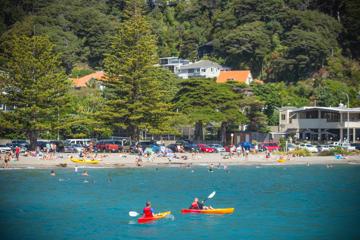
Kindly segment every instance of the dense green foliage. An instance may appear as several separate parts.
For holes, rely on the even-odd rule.
[[[174,133],[175,125],[196,124],[195,138],[201,139],[203,126],[211,124],[219,129],[219,137],[226,142],[225,132],[237,128],[239,124],[246,124],[249,130],[264,132],[269,130],[268,125],[276,125],[278,121],[278,108],[285,106],[302,106],[306,105],[337,106],[340,102],[346,104],[348,94],[350,98],[350,106],[359,106],[358,93],[360,89],[360,19],[360,2],[356,0],[325,1],[321,0],[196,0],[164,1],[98,0],[2,0],[0,5],[0,66],[2,79],[28,79],[31,74],[23,71],[15,76],[14,60],[25,66],[35,63],[25,58],[22,63],[15,54],[26,54],[28,44],[24,44],[24,49],[16,49],[14,43],[27,38],[31,42],[40,42],[54,54],[47,64],[50,71],[42,74],[50,87],[60,84],[64,75],[50,76],[62,67],[69,77],[79,77],[99,69],[105,70],[107,77],[102,84],[106,87],[103,93],[96,88],[101,83],[91,82],[87,90],[73,91],[61,90],[72,105],[59,112],[61,127],[54,124],[53,103],[47,102],[51,106],[40,105],[49,116],[38,125],[34,124],[32,130],[53,137],[59,131],[63,137],[95,137],[124,134],[129,134],[137,138],[141,130],[155,134]],[[266,84],[254,84],[249,87],[226,84],[216,84],[212,79],[180,80],[171,72],[154,66],[160,57],[178,56],[192,60],[207,58],[235,69],[250,69],[255,78],[262,80]],[[13,135],[2,117],[0,134]],[[35,84],[25,84],[29,91],[40,91]],[[2,97],[1,102],[14,105],[14,100]],[[24,127],[16,120],[13,125],[20,130]],[[8,80],[0,82],[0,88],[5,89]],[[40,52],[45,49],[39,44],[34,46]],[[43,66],[35,65],[36,71],[43,71]],[[243,95],[243,90],[252,92],[251,96]],[[45,35],[50,41],[42,40]],[[63,101],[60,106],[68,106]]]
[[[157,78],[159,73],[164,72],[159,68],[154,66],[157,62],[156,42],[155,37],[151,32],[150,25],[141,14],[141,8],[135,7],[133,15],[121,24],[117,32],[112,39],[112,43],[105,60],[105,71],[108,77],[104,81],[106,88],[106,100],[102,117],[107,124],[116,128],[126,129],[128,134],[135,139],[139,138],[140,131],[146,131],[153,134],[160,134],[170,130],[168,124],[172,114],[170,111],[170,105],[163,100],[166,98],[161,87],[160,82]]]
[[[21,36],[13,39],[5,49],[5,53],[8,60],[6,66],[7,72],[2,74],[0,78],[3,91],[0,98],[0,101],[6,105],[15,107],[13,111],[1,112],[1,124],[2,128],[12,129],[15,132],[23,132],[30,140],[30,144],[34,148],[37,138],[42,133],[59,129],[69,105],[68,91],[70,87],[70,83],[62,69],[59,66],[60,61],[60,56],[54,52],[54,45],[50,43],[47,37],[38,36],[32,37]]]

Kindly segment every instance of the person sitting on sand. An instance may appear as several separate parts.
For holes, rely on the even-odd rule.
[[[206,206],[204,205],[204,201],[201,202],[200,203],[198,198],[194,198],[194,200],[190,207],[188,208],[191,209],[205,209],[203,210],[210,209],[214,209],[210,206]]]
[[[82,176],[89,176],[88,171],[86,170],[84,170],[82,174]]]
[[[151,203],[152,202],[148,201],[147,200],[145,208],[143,210],[143,216],[146,217],[153,217],[154,215],[154,211],[152,207],[151,208]]]
[[[56,174],[54,170],[51,170],[50,176],[51,175],[52,176],[56,176]]]

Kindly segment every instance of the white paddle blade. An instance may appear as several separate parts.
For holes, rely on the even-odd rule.
[[[214,197],[216,193],[216,191],[213,191],[208,197],[208,199],[210,199]]]
[[[129,214],[129,216],[134,217],[138,216],[140,214],[134,211],[130,211]]]

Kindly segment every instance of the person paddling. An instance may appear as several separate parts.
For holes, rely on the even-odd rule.
[[[200,202],[198,198],[195,198],[193,202],[189,208],[190,209],[214,209],[210,206],[204,206],[204,201]]]
[[[145,208],[143,209],[143,213],[144,217],[153,217],[154,215],[154,211],[152,207],[151,206],[151,202],[147,201],[146,204]]]

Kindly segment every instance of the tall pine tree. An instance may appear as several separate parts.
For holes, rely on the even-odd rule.
[[[15,107],[10,111],[1,113],[0,118],[2,127],[7,128],[27,136],[30,140],[31,149],[35,149],[37,138],[43,133],[51,131],[56,133],[61,121],[63,115],[67,110],[69,99],[67,94],[70,87],[70,83],[60,66],[60,56],[54,52],[54,46],[45,36],[34,36],[32,37],[23,36],[13,38],[5,50],[5,57],[7,61],[4,72],[0,76],[0,81],[2,86],[1,102],[10,107]]]
[[[150,24],[142,15],[142,10],[140,4],[135,3],[128,5],[127,13],[128,19],[122,23],[118,30],[116,35],[112,38],[112,43],[108,53],[105,59],[104,65],[106,76],[104,83],[106,87],[105,94],[106,102],[102,113],[102,117],[108,124],[112,126],[116,133],[119,129],[125,130],[134,139],[139,139],[140,130],[155,134],[160,134],[170,131],[169,121],[172,115],[170,111],[170,104],[165,102],[163,97],[164,95],[160,82],[154,73],[161,70],[154,66],[158,61],[156,42],[156,38],[152,33]]]

